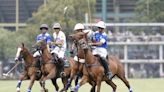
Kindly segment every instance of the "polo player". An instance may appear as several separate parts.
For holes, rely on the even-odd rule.
[[[112,77],[113,76],[111,71],[109,71],[108,63],[107,62],[107,54],[108,56],[107,50],[107,46],[108,48],[107,43],[107,38],[108,38],[106,33],[105,32],[106,25],[105,24],[103,21],[99,21],[96,25],[97,28],[98,26],[98,31],[95,32],[94,35],[93,41],[90,43],[89,44],[89,45],[94,46],[95,46],[97,47],[92,50],[93,55],[99,55],[100,57],[101,64],[102,64],[105,70],[105,73],[110,80]]]
[[[54,23],[52,29],[54,30],[53,37],[54,42],[52,42],[52,46],[53,44],[55,46],[51,52],[53,56],[54,53],[57,54],[59,59],[58,60],[62,62],[63,62],[63,64],[61,68],[62,69],[61,76],[64,74],[64,58],[67,44],[66,46],[66,38],[65,34],[62,30],[61,25],[58,23]]]

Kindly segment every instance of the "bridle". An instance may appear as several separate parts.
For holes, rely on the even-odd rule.
[[[77,40],[76,43],[80,48],[85,49],[89,49],[89,45],[88,45],[87,41],[85,41],[84,37],[82,40],[81,38],[78,42]]]

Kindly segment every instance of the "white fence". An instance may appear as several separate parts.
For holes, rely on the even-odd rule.
[[[159,63],[160,65],[159,70],[160,76],[163,76],[164,75],[163,68],[164,61],[163,54],[164,49],[163,51],[164,42],[109,42],[108,45],[110,46],[114,45],[112,46],[118,46],[116,45],[123,46],[124,48],[124,58],[120,60],[122,61],[120,62],[123,62],[125,66],[125,69],[126,77],[128,77],[128,63],[140,63],[138,64],[147,63]],[[147,46],[153,45],[157,45],[159,50],[159,59],[131,59],[133,60],[129,59],[128,58],[128,46],[129,46],[131,45],[135,45],[133,46],[140,45],[149,45]]]

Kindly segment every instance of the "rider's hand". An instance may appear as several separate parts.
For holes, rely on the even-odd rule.
[[[51,42],[51,45],[57,45],[56,42]]]
[[[92,46],[94,44],[92,43],[88,43],[89,46]]]

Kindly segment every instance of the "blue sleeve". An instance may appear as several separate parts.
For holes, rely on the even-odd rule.
[[[48,43],[52,42],[52,38],[49,34],[49,36],[47,36],[46,41]]]
[[[105,35],[103,37],[107,42],[108,37],[109,36]]]
[[[40,36],[38,35],[36,39],[36,42],[39,42],[40,40]]]
[[[95,35],[95,39],[97,43],[98,42],[100,41],[100,36],[97,32]]]

